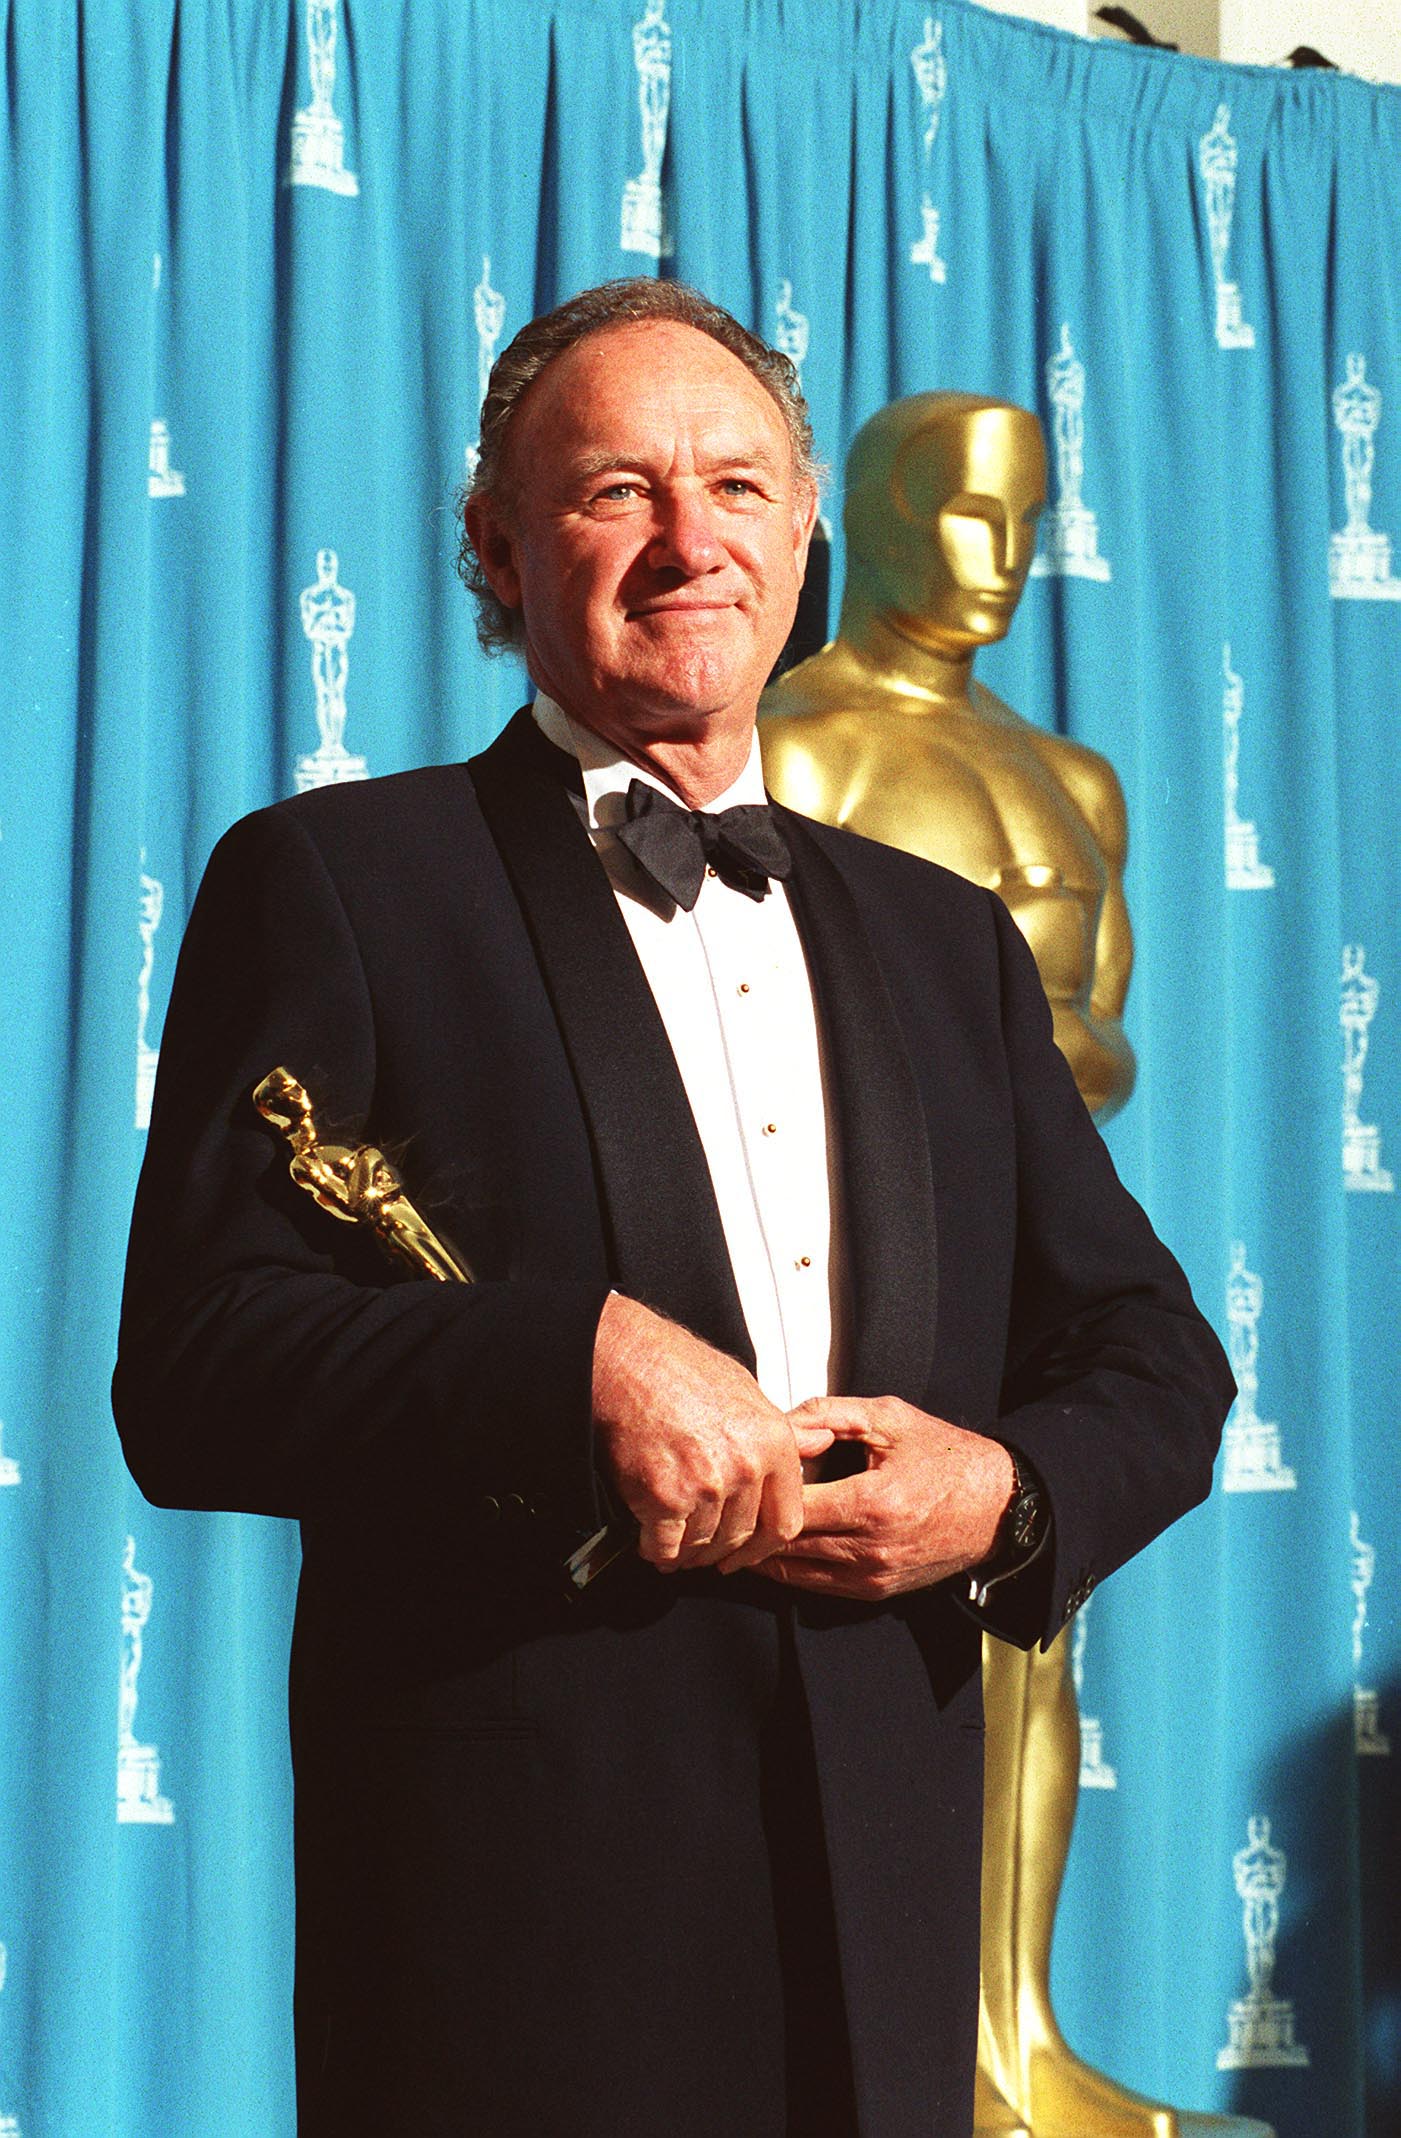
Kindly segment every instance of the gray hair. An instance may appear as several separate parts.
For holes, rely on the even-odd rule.
[[[585,291],[525,325],[496,360],[481,411],[479,456],[471,483],[460,491],[456,503],[461,536],[456,567],[477,605],[476,630],[483,649],[489,653],[519,648],[523,642],[522,617],[499,601],[488,582],[465,522],[469,502],[485,498],[507,517],[517,497],[506,466],[511,427],[523,396],[554,360],[586,337],[617,326],[659,321],[683,324],[709,336],[742,362],[771,395],[788,431],[797,479],[819,486],[821,477],[808,410],[794,364],[693,288],[673,281],[640,277],[616,280]]]

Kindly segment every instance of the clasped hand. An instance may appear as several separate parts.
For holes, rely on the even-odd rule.
[[[745,1367],[634,1301],[613,1294],[605,1305],[594,1352],[594,1424],[619,1494],[640,1525],[639,1554],[663,1571],[715,1566],[724,1574],[749,1566],[786,1585],[871,1602],[942,1580],[978,1564],[990,1551],[1014,1482],[1011,1459],[1001,1444],[918,1410],[897,1398],[815,1398],[787,1414],[769,1402]],[[839,1439],[860,1440],[868,1450],[865,1470],[832,1482],[805,1482],[803,1467]]]

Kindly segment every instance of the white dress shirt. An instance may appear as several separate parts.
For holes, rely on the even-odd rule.
[[[662,778],[630,761],[540,693],[533,714],[546,738],[578,759],[585,793],[575,802],[606,871],[670,1041],[707,1161],[744,1316],[756,1354],[756,1379],[768,1398],[783,1409],[836,1387],[843,1279],[836,1209],[837,1157],[811,980],[786,891],[779,882],[758,902],[709,871],[689,914],[657,891],[615,835],[630,782],[639,779],[677,800]],[[757,735],[741,777],[707,809],[766,801]]]

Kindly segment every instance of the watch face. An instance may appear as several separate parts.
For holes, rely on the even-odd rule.
[[[1040,1494],[1033,1489],[1027,1489],[1020,1494],[1014,1504],[1011,1516],[1011,1535],[1014,1543],[1022,1550],[1030,1550],[1039,1540],[1042,1531],[1043,1511]]]

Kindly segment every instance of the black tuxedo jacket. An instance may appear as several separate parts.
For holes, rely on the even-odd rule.
[[[753,1364],[703,1152],[648,984],[548,745],[525,713],[477,760],[296,798],[237,824],[210,860],[173,989],[133,1230],[114,1402],[132,1472],[156,1503],[297,1516],[305,1550],[291,1673],[299,1870],[297,2022],[301,2132],[489,2138],[782,2138],[783,1998],[761,1801],[763,1749],[783,1656],[796,1657],[810,1716],[863,2138],[967,2138],[976,2016],[981,1778],[980,1629],[948,1585],[879,1608],[798,1597],[755,1575],[662,1577],[634,1559],[569,1602],[561,1561],[609,1512],[589,1434],[592,1337],[610,1285],[645,1300]],[[848,1392],[895,1395],[1021,1448],[1043,1478],[1055,1513],[1050,1546],[988,1606],[994,1629],[1024,1645],[1051,1638],[1098,1581],[1206,1492],[1230,1376],[1179,1270],[1117,1178],[1055,1046],[1034,962],[998,899],[935,867],[780,811],[795,856],[791,892],[818,999],[839,1122],[853,1333]],[[403,1276],[289,1182],[285,1149],[252,1108],[251,1088],[277,1062],[309,1085],[324,1129],[390,1150],[415,1198],[480,1278],[468,1289]]]

